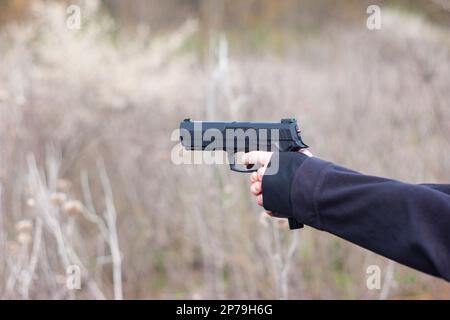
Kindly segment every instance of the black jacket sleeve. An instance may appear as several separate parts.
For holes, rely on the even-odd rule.
[[[450,184],[420,184],[423,186],[431,188],[444,193],[448,195],[450,195]]]
[[[299,153],[279,153],[279,169],[276,174],[263,176],[263,200],[265,209],[276,212],[278,216],[293,218],[305,224],[331,233],[398,262],[427,273],[450,281],[450,185],[424,184],[418,185],[362,174],[314,157],[309,158]]]

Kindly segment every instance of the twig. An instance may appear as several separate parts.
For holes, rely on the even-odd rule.
[[[35,223],[33,239],[33,245],[30,259],[28,263],[28,267],[24,271],[22,282],[22,292],[25,299],[29,299],[29,291],[36,269],[37,264],[39,260],[41,248],[42,230],[42,221],[38,216]]]
[[[111,185],[103,161],[98,161],[98,166],[100,178],[105,196],[106,207],[105,218],[108,230],[109,242],[113,266],[113,276],[114,298],[117,300],[123,300],[122,277],[122,270],[121,266],[122,260],[118,240],[116,224],[117,214],[113,200],[113,195]]]
[[[382,287],[380,294],[379,300],[385,300],[389,297],[391,288],[394,281],[394,277],[395,265],[396,265],[394,261],[390,260],[389,260]]]

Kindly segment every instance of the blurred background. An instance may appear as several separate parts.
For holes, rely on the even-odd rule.
[[[175,165],[171,162],[172,132],[183,118],[203,119],[265,121],[294,117],[300,122],[304,139],[315,155],[365,173],[389,177],[413,183],[425,182],[450,183],[450,0],[417,1],[205,0],[62,1],[0,0],[0,297],[5,299],[198,298],[377,299],[450,299],[450,284],[405,267],[328,234],[306,227],[298,232],[289,231],[284,221],[265,218],[250,196],[248,176],[230,172],[226,165]],[[381,8],[381,30],[368,30],[366,9],[373,3]],[[367,289],[367,266],[378,265],[381,271],[380,291]],[[82,289],[74,290],[71,276],[80,272]]]

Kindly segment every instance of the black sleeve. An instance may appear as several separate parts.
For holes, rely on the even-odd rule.
[[[425,186],[433,189],[444,193],[448,195],[450,195],[450,184],[422,184],[420,185]]]
[[[317,158],[309,158],[297,153],[279,153],[280,163],[278,173],[263,178],[263,200],[265,209],[277,212],[279,216],[293,218],[305,224],[331,233],[391,259],[421,271],[450,280],[450,202],[449,187],[444,185],[415,185],[378,177],[361,174]]]

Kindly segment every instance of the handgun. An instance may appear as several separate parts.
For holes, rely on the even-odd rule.
[[[237,172],[245,172],[245,173],[257,171],[258,168],[252,164],[246,166],[237,164],[236,157],[236,153],[241,152],[248,152],[257,150],[262,151],[285,152],[293,152],[309,147],[302,140],[299,126],[295,118],[282,119],[278,122],[238,122],[194,121],[188,118],[180,122],[180,140],[182,145],[186,150],[213,151],[223,151],[227,152],[230,169]],[[291,229],[301,228],[304,225],[289,217],[289,225]]]

